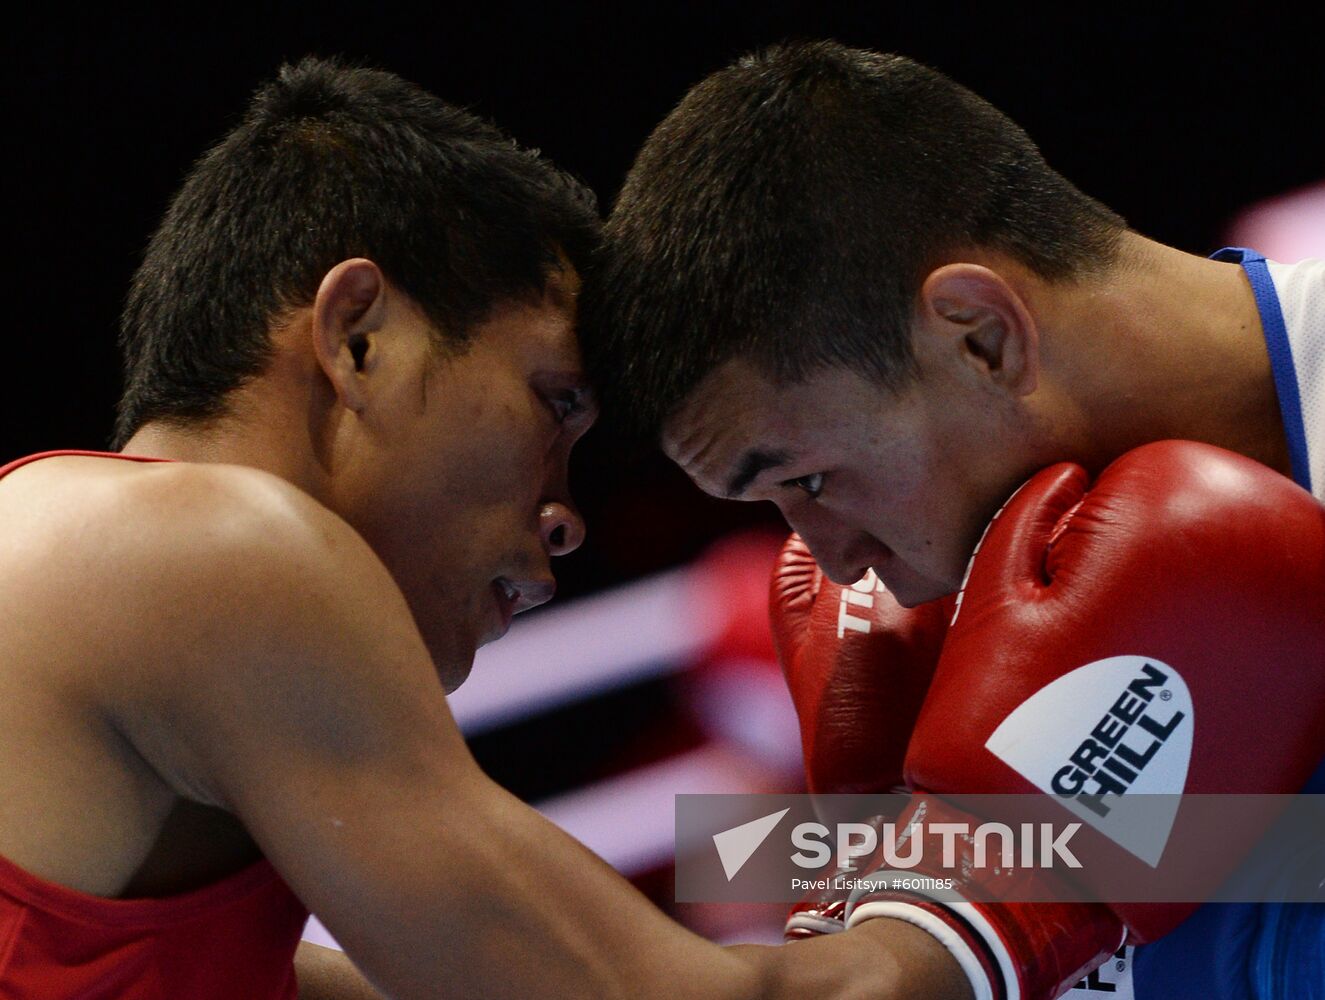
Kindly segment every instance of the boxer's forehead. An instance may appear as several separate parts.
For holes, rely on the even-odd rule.
[[[723,363],[707,375],[665,423],[661,437],[662,449],[705,491],[716,496],[738,498],[769,471],[795,468],[830,451],[851,450],[862,435],[868,436],[882,399],[881,389],[845,368],[826,368],[797,382],[776,383],[739,358]]]
[[[544,297],[554,305],[566,310],[574,315],[578,298],[582,285],[581,277],[573,265],[562,256],[559,265],[550,272],[543,290]]]
[[[580,279],[574,268],[567,263],[562,268],[552,271],[539,297],[509,300],[496,304],[485,319],[475,328],[473,335],[517,356],[531,367],[549,368],[584,381],[581,357],[576,330],[577,307]]]
[[[723,364],[708,374],[664,423],[660,443],[665,454],[685,471],[703,491],[718,496],[725,496],[731,473],[741,454],[752,449],[760,449],[767,417],[760,405],[761,392],[767,389],[768,383],[749,366],[736,360]]]

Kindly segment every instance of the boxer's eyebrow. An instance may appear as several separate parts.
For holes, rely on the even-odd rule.
[[[751,449],[744,453],[740,460],[737,470],[728,483],[725,492],[726,498],[737,499],[761,472],[767,469],[783,466],[789,462],[791,457],[787,451],[779,450]]]

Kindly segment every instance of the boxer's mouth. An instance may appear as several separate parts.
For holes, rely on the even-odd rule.
[[[492,582],[492,588],[501,625],[502,635],[508,630],[513,616],[519,603],[520,595],[519,590],[510,581],[503,578],[498,578]]]
[[[505,577],[497,577],[492,586],[503,621],[503,629],[508,627],[513,616],[550,600],[554,595],[556,587],[554,579],[513,581]]]

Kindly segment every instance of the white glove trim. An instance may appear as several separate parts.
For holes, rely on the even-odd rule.
[[[825,935],[838,933],[845,929],[844,923],[841,919],[809,913],[798,913],[788,918],[785,927],[786,932],[798,930],[808,931],[817,935]]]

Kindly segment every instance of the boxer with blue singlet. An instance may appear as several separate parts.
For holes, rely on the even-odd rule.
[[[924,635],[942,615],[906,620],[903,612],[959,590],[969,557],[991,516],[1019,484],[1053,462],[1073,461],[1093,477],[1143,444],[1185,438],[1241,453],[1325,501],[1325,262],[1266,263],[1254,253],[1229,249],[1206,260],[1144,238],[1049,167],[1024,132],[981,98],[909,59],[814,42],[781,46],[745,57],[695,86],[645,143],[609,219],[605,249],[585,296],[581,339],[609,418],[630,419],[712,495],[773,501],[804,540],[822,573],[819,596],[834,614],[781,610],[792,690],[801,710],[811,787],[862,791],[861,782],[899,780],[905,736],[926,699],[914,676],[926,677],[942,638]],[[1087,979],[1081,993],[1236,1000],[1325,995],[1325,924],[1320,906],[1206,906],[1175,930]],[[904,642],[877,641],[875,663],[860,652],[860,635],[836,631],[836,595],[870,570],[895,602],[876,621],[905,631]],[[842,908],[821,899],[793,916],[797,937],[831,927]],[[1302,640],[1297,667],[1325,666],[1319,642]],[[878,674],[912,668],[897,699]],[[869,759],[868,727],[888,722]],[[788,571],[805,583],[803,551]],[[1318,770],[1302,790],[1319,791],[1325,773]]]

